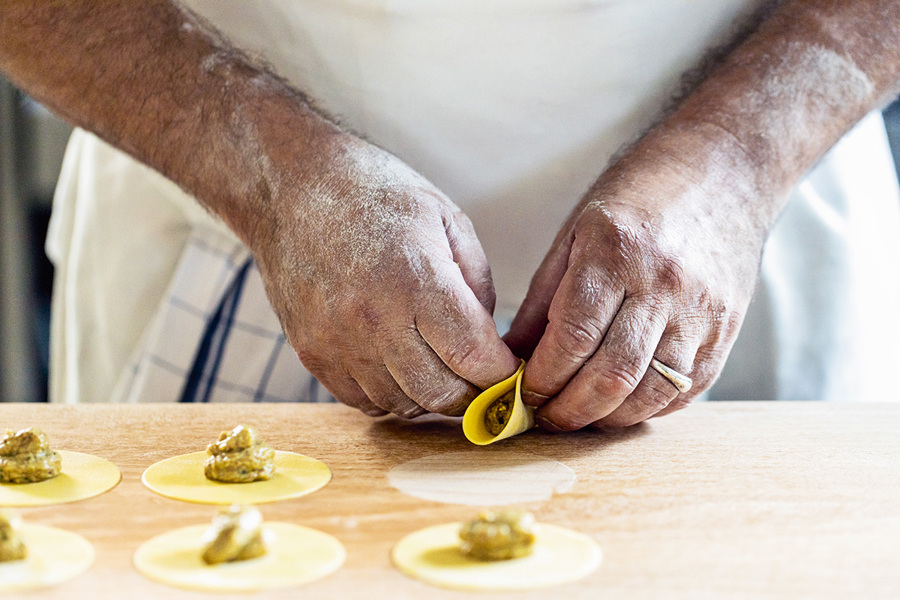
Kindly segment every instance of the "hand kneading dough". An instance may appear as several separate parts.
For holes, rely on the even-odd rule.
[[[54,478],[34,483],[8,484],[0,484],[0,506],[17,507],[29,507],[44,506],[80,500],[99,495],[116,486],[122,477],[117,467],[109,461],[92,455],[60,450],[62,462],[62,472]]]
[[[150,539],[139,547],[134,556],[134,565],[139,572],[149,579],[178,588],[210,592],[247,592],[299,585],[321,578],[335,571],[343,564],[346,554],[341,542],[327,534],[313,529],[286,523],[272,522],[263,524],[263,535],[266,541],[267,553],[261,557],[242,561],[208,565],[202,559],[206,525],[192,526],[169,532]]]
[[[400,571],[413,578],[438,587],[466,591],[522,591],[559,585],[575,581],[592,573],[601,563],[601,549],[591,538],[565,528],[539,523],[532,553],[525,557],[496,561],[480,561],[465,557],[460,550],[459,533],[462,523],[449,523],[420,530],[407,536],[395,545],[392,554],[393,562]]]
[[[29,553],[25,559],[10,562],[0,563],[0,594],[7,592],[32,590],[57,585],[86,571],[93,564],[95,554],[92,545],[80,535],[52,527],[25,523],[17,530]]]
[[[151,490],[165,497],[190,502],[210,504],[259,504],[299,497],[313,492],[325,486],[331,480],[331,472],[328,466],[318,460],[296,453],[275,451],[275,472],[271,479],[245,483],[223,483],[207,479],[204,473],[204,462],[208,456],[206,452],[197,452],[178,456],[161,461],[149,467],[142,476],[143,483]]]

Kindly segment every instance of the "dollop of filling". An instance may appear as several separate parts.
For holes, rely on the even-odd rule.
[[[495,561],[519,558],[531,554],[535,538],[535,520],[532,514],[525,511],[511,510],[502,511],[484,511],[476,518],[464,524],[459,531],[461,553],[466,556],[481,561]]]
[[[266,551],[263,533],[261,528],[262,516],[257,508],[233,505],[218,514],[213,520],[204,537],[205,546],[202,558],[205,563],[211,565],[252,559],[264,555]]]
[[[263,443],[253,428],[245,425],[239,425],[232,430],[222,432],[217,441],[209,445],[207,449],[208,457],[204,464],[205,476],[211,480],[230,483],[246,483],[261,480],[268,480],[273,476],[275,469],[275,451]]]
[[[484,421],[486,429],[495,436],[500,434],[509,422],[511,416],[515,398],[515,389],[513,389],[503,395],[491,404],[485,412]]]
[[[5,514],[0,511],[0,563],[21,560],[27,558],[27,550],[24,544],[16,533],[16,529],[20,526],[21,519],[15,516]]]
[[[4,436],[0,438],[0,483],[30,483],[43,481],[58,476],[61,470],[61,456],[55,451],[50,449],[48,439],[45,433],[36,428],[29,428],[15,432],[7,430]]]

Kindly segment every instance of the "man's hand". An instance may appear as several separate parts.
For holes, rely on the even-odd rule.
[[[459,415],[478,390],[512,374],[520,363],[500,339],[491,317],[494,295],[488,265],[469,221],[446,197],[399,160],[344,131],[311,107],[305,96],[247,57],[176,2],[161,0],[46,3],[34,0],[4,4],[0,10],[0,66],[18,85],[74,123],[83,126],[161,172],[189,192],[230,226],[257,258],[272,303],[300,359],[340,399],[373,415],[388,411],[410,417],[428,411]]]
[[[756,190],[738,175],[747,169],[732,157],[744,158],[739,150],[729,154],[724,147],[713,159],[698,164],[686,158],[693,152],[707,152],[710,143],[693,131],[649,136],[595,185],[572,215],[537,274],[506,339],[520,355],[532,355],[524,375],[525,403],[540,407],[537,420],[549,430],[575,430],[592,423],[610,427],[628,426],[683,406],[714,381],[736,337],[754,287],[765,229],[747,222],[745,205],[755,198]],[[674,385],[649,366],[652,357],[695,380],[691,392],[679,395]]]
[[[603,427],[625,426],[680,408],[709,386],[720,371],[742,321],[754,282],[763,241],[795,181],[863,115],[895,96],[900,75],[900,3],[890,0],[792,0],[783,3],[754,33],[732,51],[671,116],[655,128],[603,174],[567,222],[539,270],[506,340],[520,356],[531,356],[523,378],[525,402],[539,407],[537,421],[550,430],[573,430],[594,422]],[[695,380],[693,389],[684,395],[649,366],[652,357]]]
[[[515,372],[519,362],[500,338],[491,315],[495,298],[488,263],[468,218],[436,188],[395,157],[348,135],[334,137],[338,149],[324,153],[318,172],[306,173],[301,184],[278,192],[265,216],[264,234],[255,235],[251,245],[263,275],[269,296],[289,340],[304,364],[341,401],[374,416],[388,411],[409,418],[428,412],[460,416],[476,393]],[[285,162],[288,169],[295,157],[288,155]]]

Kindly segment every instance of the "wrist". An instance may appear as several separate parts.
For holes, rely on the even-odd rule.
[[[717,124],[704,119],[691,118],[683,113],[677,113],[650,131],[623,154],[601,177],[588,195],[587,200],[625,199],[648,216],[663,217],[668,214],[696,214],[699,220],[706,215],[729,215],[723,218],[740,222],[746,233],[763,240],[774,222],[784,199],[763,175],[764,171],[755,155],[748,151],[739,138]]]
[[[209,124],[193,149],[195,160],[188,164],[178,181],[219,217],[252,249],[273,235],[287,202],[296,206],[315,199],[318,186],[326,176],[328,164],[342,152],[351,136],[313,110],[302,95],[266,72],[254,71],[234,75],[234,70],[226,67],[233,78],[227,85],[228,94],[219,114],[208,120]]]

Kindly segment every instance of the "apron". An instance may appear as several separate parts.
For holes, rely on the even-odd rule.
[[[709,48],[725,42],[737,24],[763,3],[759,0],[286,0],[233,2],[194,0],[188,3],[250,54],[262,56],[280,74],[353,129],[403,159],[449,195],[472,220],[490,262],[498,297],[496,318],[501,329],[511,319],[559,225],[616,151],[646,128],[679,85],[681,74],[695,65]],[[77,132],[71,143],[56,199],[48,249],[60,270],[59,301],[55,300],[53,356],[51,394],[54,401],[187,401],[185,390],[200,390],[194,400],[312,399],[310,378],[292,353],[274,349],[274,338],[239,334],[250,328],[281,334],[238,239],[175,186],[87,134]],[[890,388],[880,365],[900,357],[892,342],[900,325],[893,312],[898,300],[898,192],[882,126],[876,115],[859,125],[799,185],[767,244],[759,287],[738,342],[712,398],[887,399]],[[148,259],[148,245],[127,255],[146,279],[139,286],[108,263],[110,249],[124,245],[112,232],[95,240],[91,233],[104,222],[133,239],[136,227],[157,256]],[[200,325],[182,326],[178,300],[188,296]],[[271,375],[264,365],[284,362],[278,394],[267,393]],[[115,298],[130,310],[127,319],[100,309]],[[88,352],[81,343],[86,339],[101,345],[108,334],[119,340]],[[228,361],[230,346],[234,356],[260,356],[258,361]],[[134,217],[148,206],[157,212],[152,219]],[[193,288],[203,288],[209,295],[196,299]],[[99,373],[98,384],[85,381]]]

